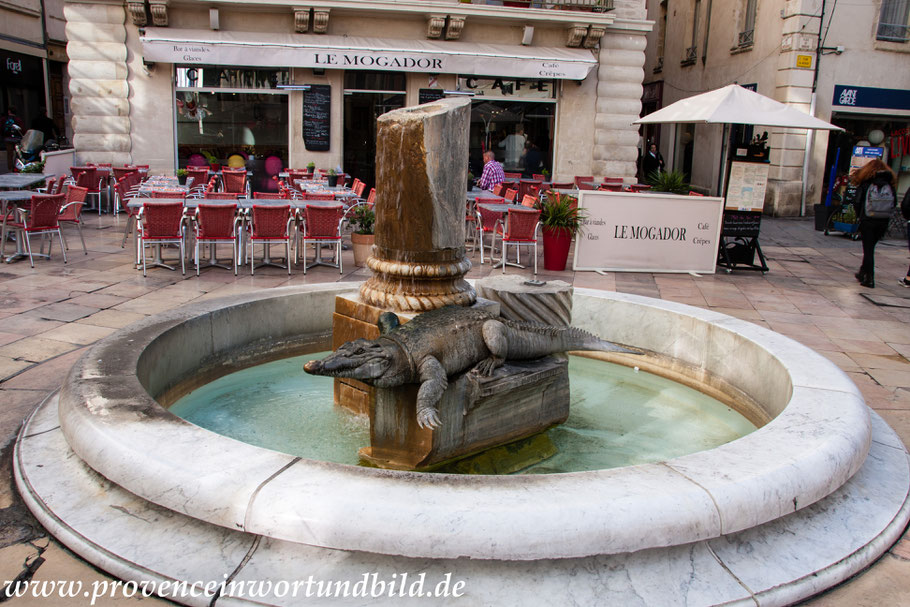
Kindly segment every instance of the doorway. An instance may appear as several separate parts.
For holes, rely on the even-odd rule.
[[[343,156],[344,172],[365,182],[369,187],[375,185],[376,126],[378,117],[385,113],[405,106],[406,98],[405,91],[406,81],[404,73],[388,72],[346,71],[345,76],[344,105]]]

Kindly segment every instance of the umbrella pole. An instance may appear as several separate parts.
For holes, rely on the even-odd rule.
[[[729,123],[725,123],[723,127],[721,159],[721,165],[719,175],[717,190],[717,196],[724,197],[725,199],[725,188],[728,163],[729,149],[729,130],[730,126]]]

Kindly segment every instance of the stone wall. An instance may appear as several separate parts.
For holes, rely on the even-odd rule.
[[[119,4],[68,2],[65,7],[68,64],[72,116],[73,144],[76,149],[76,163],[105,162],[116,164],[127,164],[131,162],[130,113],[125,22],[125,9]]]

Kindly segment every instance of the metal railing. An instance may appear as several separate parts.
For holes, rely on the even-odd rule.
[[[681,63],[684,65],[694,64],[697,58],[697,46],[693,46],[686,49],[684,58]]]
[[[906,42],[910,41],[910,27],[906,24],[899,24],[879,23],[877,32],[876,39],[885,41],[902,42]]]
[[[738,36],[738,45],[741,47],[746,47],[754,45],[754,29],[750,29],[745,31],[740,32]]]

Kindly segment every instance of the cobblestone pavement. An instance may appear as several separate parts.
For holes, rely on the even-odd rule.
[[[43,558],[32,579],[108,579],[48,537],[18,498],[11,477],[11,445],[21,421],[33,408],[60,386],[63,377],[87,346],[138,319],[179,306],[226,295],[290,285],[363,280],[367,271],[353,267],[351,251],[344,252],[345,272],[320,266],[307,272],[262,268],[251,278],[248,267],[237,277],[224,269],[204,269],[200,277],[159,268],[149,270],[147,279],[133,268],[131,247],[120,248],[124,218],[87,215],[85,233],[89,254],[83,254],[76,234],[70,232],[69,264],[63,265],[58,246],[51,260],[38,260],[33,270],[26,260],[0,266],[0,467],[0,581],[12,579],[39,555]],[[904,234],[880,243],[877,252],[877,289],[861,288],[853,278],[861,259],[861,245],[846,238],[814,231],[812,220],[764,219],[761,240],[771,270],[766,274],[748,271],[699,276],[680,274],[565,272],[541,272],[538,278],[567,280],[574,285],[644,295],[716,310],[783,333],[828,357],[851,376],[871,406],[910,444],[910,293],[896,282],[907,271],[908,251]],[[807,603],[819,606],[907,605],[910,595],[910,540],[906,535],[876,565],[847,583]],[[489,264],[480,266],[477,258],[469,277],[480,278],[491,272]],[[38,600],[21,598],[9,602],[14,605],[37,604]],[[103,605],[131,603],[139,599],[120,599]],[[148,603],[164,603],[155,599],[142,599]]]

